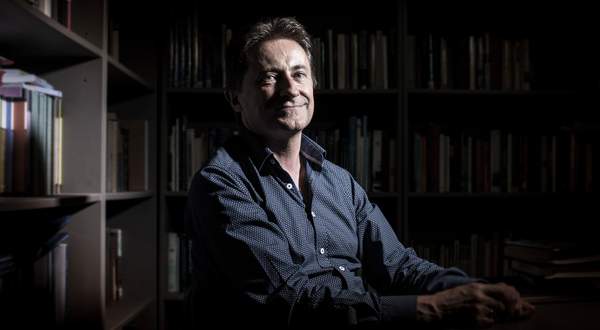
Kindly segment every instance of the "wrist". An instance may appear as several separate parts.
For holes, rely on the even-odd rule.
[[[431,323],[441,320],[441,313],[435,301],[434,295],[422,295],[417,297],[416,318],[418,322]]]

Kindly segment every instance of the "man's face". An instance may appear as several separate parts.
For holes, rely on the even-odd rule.
[[[242,80],[242,85],[237,97],[237,102],[233,102],[234,110],[241,113],[242,121],[246,128],[270,141],[286,139],[302,131],[310,122],[314,111],[313,94],[313,79],[309,60],[304,50],[297,42],[287,39],[275,39],[261,43],[253,56],[249,58],[248,69]]]

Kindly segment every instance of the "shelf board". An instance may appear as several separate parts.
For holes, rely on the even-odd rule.
[[[25,1],[7,0],[0,2],[0,21],[2,25],[0,32],[0,46],[4,56],[16,62],[17,67],[42,73],[93,59],[102,57],[102,51],[94,45],[51,18],[46,16],[38,10],[29,5]]]
[[[398,95],[398,89],[338,89],[315,89],[315,94],[318,95]]]
[[[174,197],[187,198],[188,193],[186,192],[178,192],[168,191],[163,194],[167,197]]]
[[[586,198],[591,198],[598,197],[598,194],[592,193],[558,193],[526,192],[516,192],[512,193],[500,192],[474,193],[459,192],[441,193],[420,193],[412,192],[408,194],[408,198],[429,199],[437,198],[446,199],[458,198],[463,199],[538,199],[569,198],[575,199]]]
[[[155,193],[146,191],[140,191],[138,192],[126,192],[106,193],[105,198],[107,202],[106,204],[107,218],[110,218],[124,211],[129,209],[138,204],[144,201],[153,197]]]
[[[370,199],[371,198],[399,198],[400,196],[400,194],[399,193],[391,192],[369,192],[367,193]]]
[[[573,91],[558,90],[556,91],[528,91],[506,90],[476,90],[454,89],[435,89],[415,88],[413,89],[408,89],[406,94],[418,96],[420,95],[427,96],[461,96],[459,95],[472,96],[542,96],[546,97],[551,96],[562,96],[573,95],[577,92]]]
[[[186,300],[185,299],[185,295],[183,292],[171,293],[169,292],[165,294],[164,300],[167,301],[172,301],[177,302]]]
[[[176,88],[170,87],[172,88],[167,88],[167,93],[170,94],[197,94],[214,95],[218,95],[222,96],[225,90],[226,89],[220,88]]]
[[[153,299],[150,297],[143,298],[127,297],[122,300],[117,302],[111,302],[111,304],[107,306],[106,319],[106,329],[119,329],[121,328],[134,319],[152,303]]]
[[[153,192],[145,191],[137,191],[133,192],[126,192],[106,193],[105,196],[107,201],[118,201],[131,200],[144,199],[151,198],[154,194]]]
[[[99,194],[66,194],[62,195],[35,197],[0,197],[0,211],[3,212],[29,211],[33,210],[62,208],[81,207],[97,202],[101,199]]]
[[[351,89],[343,89],[339,90],[333,89],[315,89],[314,92],[317,95],[396,95],[399,91],[396,89]],[[222,95],[226,91],[222,88],[168,88],[166,93],[173,94],[203,94]]]
[[[150,93],[154,90],[153,89],[148,81],[145,80],[118,61],[111,57],[108,57],[108,100],[109,104],[114,103]]]

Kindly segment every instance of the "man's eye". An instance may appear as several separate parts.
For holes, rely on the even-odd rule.
[[[297,78],[303,78],[307,77],[307,74],[305,72],[301,71],[297,72],[293,75]]]
[[[272,74],[267,74],[269,75],[264,75],[259,81],[264,84],[268,84],[273,83],[276,81],[276,75]]]

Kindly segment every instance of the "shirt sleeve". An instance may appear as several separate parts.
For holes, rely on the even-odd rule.
[[[308,277],[303,270],[302,263],[291,251],[286,237],[277,224],[270,219],[275,215],[268,215],[261,205],[262,201],[245,179],[218,167],[207,166],[195,177],[190,191],[186,215],[186,223],[192,237],[195,261],[208,255],[212,262],[211,264],[239,294],[231,303],[244,306],[257,311],[255,317],[262,315],[271,319],[283,314],[286,319],[281,321],[291,324],[320,320],[321,325],[329,323],[339,325],[378,321],[380,317],[380,301],[372,292],[343,289],[342,285],[331,285]],[[200,250],[204,250],[205,256],[200,255]]]
[[[378,206],[370,202],[365,191],[352,179],[354,204],[356,209],[358,234],[361,239],[360,246],[361,260],[363,264],[363,274],[365,281],[375,289],[380,297],[382,313],[382,319],[387,321],[414,320],[416,316],[416,299],[418,294],[428,294],[476,281],[458,268],[443,268],[433,263],[418,257],[413,249],[405,246],[400,242],[388,221],[382,213]]]

